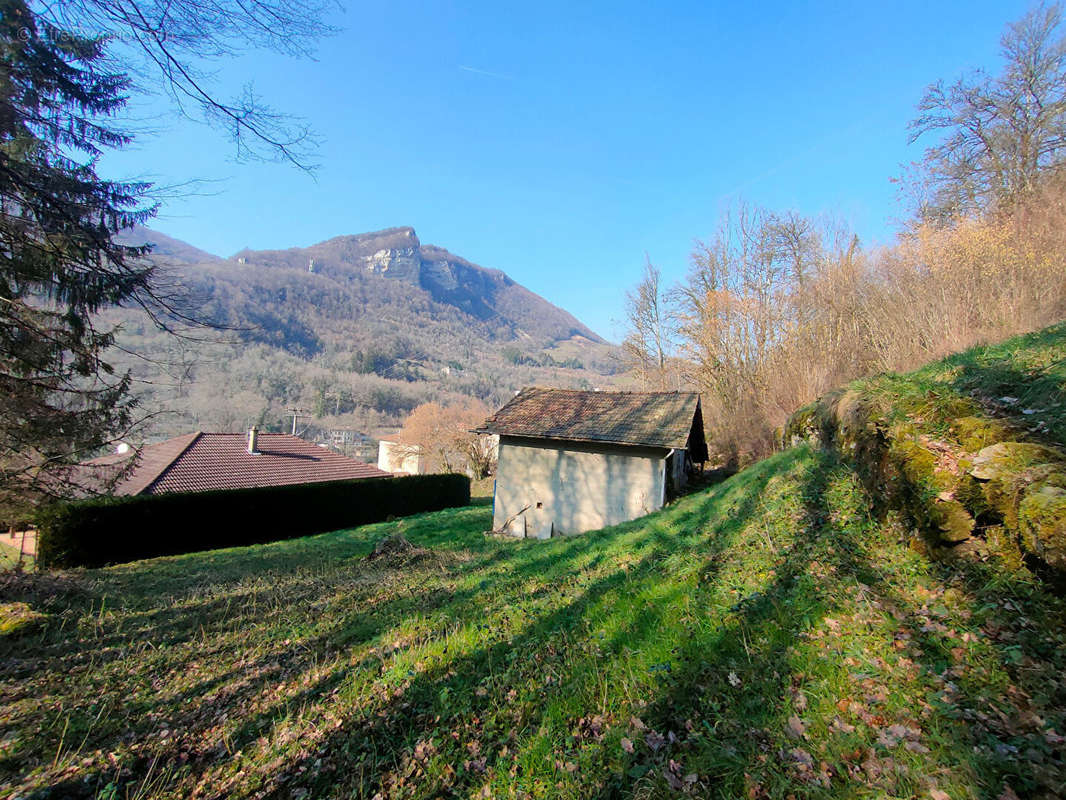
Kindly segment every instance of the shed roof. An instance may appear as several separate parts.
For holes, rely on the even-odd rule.
[[[699,395],[695,393],[673,392],[610,392],[530,387],[524,389],[478,428],[477,432],[512,436],[670,448],[686,448],[700,408]],[[699,435],[702,442],[702,415],[699,415]]]
[[[260,433],[258,437],[258,453],[248,453],[246,435],[195,432],[143,447],[127,456],[107,456],[88,463],[92,466],[119,465],[132,457],[138,459],[112,490],[117,495],[157,494],[275,486],[343,480],[391,477],[391,474],[371,465],[341,455],[289,434]]]

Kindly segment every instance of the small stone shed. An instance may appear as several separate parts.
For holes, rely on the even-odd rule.
[[[661,508],[669,496],[685,485],[694,466],[708,460],[699,395],[695,393],[667,392],[652,393],[588,391],[532,387],[523,390],[475,431],[499,436],[499,454],[494,498],[493,529],[521,537],[549,538],[553,535],[580,533],[631,520]]]

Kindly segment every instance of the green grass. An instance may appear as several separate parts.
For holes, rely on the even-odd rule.
[[[899,523],[869,518],[869,501],[852,471],[824,454],[796,447],[641,520],[587,535],[544,542],[486,538],[491,509],[484,504],[308,538],[66,574],[7,575],[0,597],[47,615],[43,629],[0,641],[0,797],[383,797],[826,797],[998,798],[1007,786],[1021,797],[1061,797],[1064,785],[1066,622],[1063,603],[1027,572],[985,563],[937,565],[909,549]],[[364,560],[378,539],[398,531],[429,553],[396,562]]]
[[[1011,564],[1023,561],[1066,590],[1066,324],[1060,324],[990,346],[976,347],[906,374],[887,373],[858,381],[829,393],[794,413],[785,428],[784,440],[816,442],[835,450],[858,471],[882,514],[894,509],[920,534],[920,542],[935,558],[1000,558]]]
[[[16,568],[20,561],[20,556],[19,549],[4,542],[0,542],[0,571],[10,570]],[[25,568],[30,569],[33,567],[33,556],[23,556],[22,563]]]
[[[486,498],[491,502],[494,494],[495,484],[495,476],[487,476],[489,477],[471,481],[471,498]]]
[[[893,417],[900,421],[912,422],[933,433],[947,434],[952,422],[958,418],[974,415],[1002,420],[1024,438],[1059,445],[1066,444],[1066,327],[1064,323],[993,345],[973,348],[904,375],[885,375],[857,384],[864,390],[880,396]]]

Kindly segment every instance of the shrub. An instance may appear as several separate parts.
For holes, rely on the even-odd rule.
[[[45,567],[101,566],[153,557],[280,540],[381,521],[391,516],[402,516],[469,504],[470,482],[466,476],[449,474],[321,483],[195,493],[182,493],[116,498],[99,498],[49,505],[38,512],[38,565]]]

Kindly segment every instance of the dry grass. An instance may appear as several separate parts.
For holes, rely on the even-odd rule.
[[[961,220],[952,228],[920,226],[901,235],[895,246],[863,253],[834,227],[759,210],[741,209],[712,241],[700,244],[693,258],[693,273],[677,295],[680,330],[687,355],[696,366],[693,376],[704,394],[704,412],[713,444],[724,458],[746,462],[772,451],[775,432],[795,410],[842,383],[886,371],[906,371],[954,352],[1035,330],[1066,318],[1066,188],[1049,185],[1042,196],[1012,216]]]

